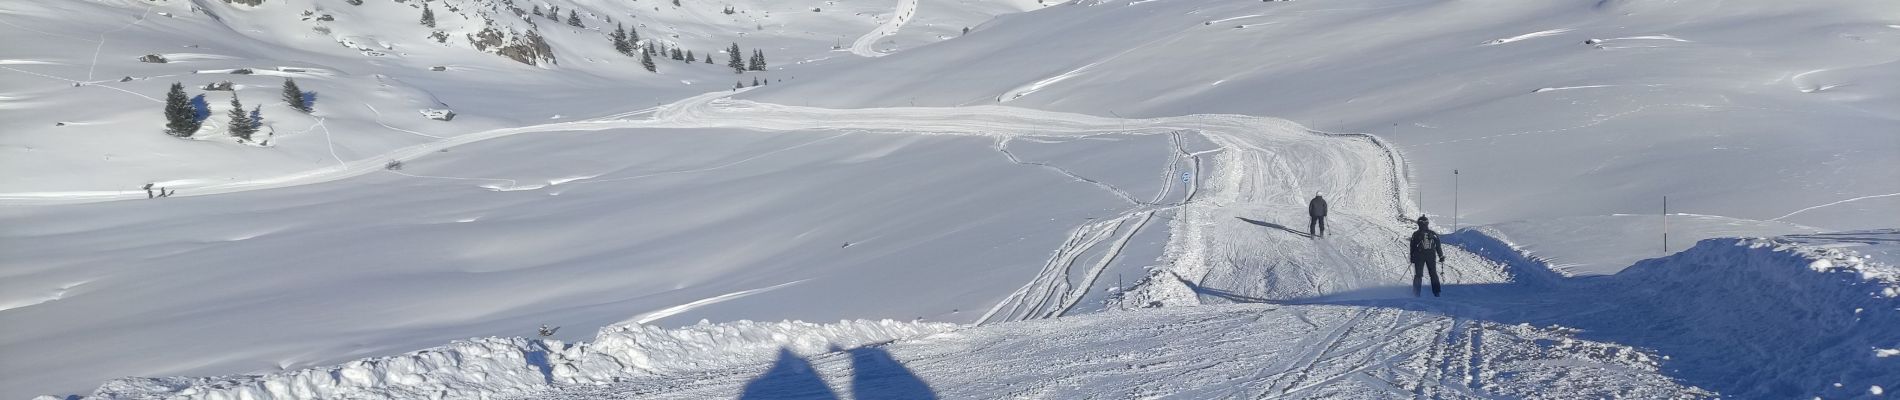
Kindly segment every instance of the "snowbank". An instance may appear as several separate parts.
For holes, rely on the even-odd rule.
[[[90,397],[108,399],[245,399],[268,400],[345,398],[360,399],[435,399],[480,398],[524,394],[561,385],[605,384],[632,376],[768,362],[783,348],[802,355],[863,346],[958,329],[956,324],[891,321],[849,320],[831,324],[815,324],[796,321],[707,323],[672,330],[635,324],[604,327],[591,344],[511,337],[476,338],[396,356],[363,359],[338,365],[262,375],[191,378],[126,378],[106,382]]]
[[[1601,292],[1630,296],[1621,303],[1648,309],[1650,325],[1634,330],[1649,335],[1674,337],[1668,340],[1682,343],[1677,359],[1693,360],[1685,376],[1737,398],[1847,397],[1866,390],[1868,385],[1900,381],[1900,360],[1879,357],[1879,350],[1900,347],[1900,268],[1873,262],[1849,250],[1796,243],[1788,239],[1708,239],[1677,255],[1640,262],[1612,279]]]
[[[1862,396],[1873,386],[1900,381],[1900,360],[1888,355],[1900,347],[1900,270],[1882,257],[1900,235],[1897,231],[1871,231],[1792,235],[1772,238],[1720,238],[1703,240],[1688,249],[1672,255],[1640,261],[1612,276],[1565,276],[1551,261],[1496,236],[1498,231],[1487,226],[1447,235],[1445,241],[1511,266],[1517,287],[1496,287],[1495,298],[1475,301],[1472,307],[1488,307],[1485,319],[1580,328],[1580,337],[1652,349],[1671,360],[1664,363],[1671,376],[1731,398],[1836,398]]]

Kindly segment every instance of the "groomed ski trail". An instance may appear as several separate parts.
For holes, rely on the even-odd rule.
[[[786,390],[826,388],[841,398],[1249,398],[1321,399],[1330,398],[1535,398],[1556,395],[1580,398],[1705,398],[1714,394],[1674,382],[1660,372],[1654,358],[1623,346],[1575,339],[1567,331],[1472,321],[1437,314],[1342,306],[1287,306],[1246,304],[1098,313],[1072,317],[983,326],[856,349],[801,355],[746,367],[663,376],[640,376],[603,386],[573,386],[519,398],[552,399],[597,399],[808,398],[810,392]],[[767,371],[785,365],[800,365],[800,369]]]
[[[390,161],[409,161],[460,145],[525,133],[633,129],[730,128],[766,131],[844,131],[883,134],[986,136],[1005,144],[1009,138],[1078,138],[1103,135],[1200,135],[1216,149],[1181,157],[1193,168],[1187,200],[1173,205],[1146,204],[1109,185],[1097,184],[1136,204],[1128,212],[1077,229],[1074,242],[1052,253],[1050,265],[1070,265],[1069,254],[1085,253],[1114,233],[1124,233],[1114,244],[1137,232],[1121,229],[1124,221],[1143,225],[1159,211],[1173,212],[1163,266],[1126,293],[1126,305],[1193,305],[1210,289],[1252,298],[1299,298],[1398,282],[1406,264],[1396,252],[1408,228],[1396,222],[1416,213],[1405,196],[1404,165],[1393,151],[1369,135],[1315,132],[1283,119],[1237,115],[1195,115],[1139,119],[1115,118],[1001,106],[832,109],[774,104],[732,99],[733,92],[718,91],[687,98],[671,104],[601,118],[482,131],[402,148],[378,156],[340,162],[338,166],[248,181],[172,186],[188,197],[327,182],[380,171]],[[1314,192],[1325,192],[1335,208],[1333,231],[1339,233],[1324,239],[1339,250],[1322,257],[1310,239],[1249,223],[1254,220],[1287,227],[1301,220],[1304,202]],[[1348,281],[1318,276],[1298,288],[1257,286],[1275,265],[1237,265],[1233,262],[1269,257],[1282,265],[1357,268]],[[0,204],[64,203],[141,198],[142,190],[104,192],[0,194]],[[1090,277],[1069,285],[1067,269],[1047,266],[1038,277],[1045,292],[1012,295],[1013,300],[1075,298],[1088,289]],[[1474,257],[1460,253],[1445,269],[1452,283],[1502,281],[1502,275]],[[1017,313],[1016,318],[1060,315],[1046,310],[1074,307],[1060,302],[1042,312]],[[1112,260],[1116,254],[1108,250],[1097,259]],[[1085,264],[1098,271],[1107,261]]]
[[[850,49],[853,54],[864,57],[881,57],[888,54],[877,50],[875,46],[878,41],[895,34],[909,21],[914,17],[920,0],[899,0],[891,18],[882,22],[879,26],[855,40]]]

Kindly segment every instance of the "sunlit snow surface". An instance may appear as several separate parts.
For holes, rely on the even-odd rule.
[[[347,389],[363,397],[598,396],[700,398],[752,394],[914,395],[920,386],[949,397],[1224,396],[1650,397],[1712,393],[1738,397],[1859,397],[1897,380],[1892,227],[1900,224],[1899,80],[1900,13],[1880,2],[1669,3],[1364,0],[1278,2],[1148,1],[940,1],[736,2],[734,15],[711,3],[572,1],[534,4],[578,11],[587,29],[531,15],[515,19],[495,1],[432,1],[446,44],[415,22],[421,2],[270,0],[260,7],[178,0],[152,3],[12,2],[1,6],[0,118],[0,337],[0,397],[97,391],[102,397],[204,396],[251,387],[279,398],[328,397]],[[550,356],[602,327],[676,336],[718,331],[755,339],[721,359],[674,358],[682,367],[636,371],[619,361],[558,373]],[[769,54],[772,70],[736,75],[723,65],[662,60],[654,75],[607,45],[609,20],[702,55],[734,43]],[[1473,229],[1448,234],[1447,299],[1412,300],[1401,241],[1420,212]],[[473,50],[465,38],[489,14],[505,28],[539,27],[560,61],[531,66]],[[451,369],[364,367],[367,362],[478,335],[467,355],[516,373],[505,378]],[[189,141],[162,135],[157,102],[172,81],[205,95],[209,125]],[[227,79],[265,117],[269,148],[221,135],[230,93],[196,88]],[[1328,238],[1305,237],[1303,202],[1320,191],[1335,205]],[[316,112],[302,115],[278,100],[286,76],[315,94]],[[970,328],[895,322],[687,324],[859,318],[990,324]],[[551,343],[517,338],[544,324],[564,326]],[[146,201],[145,183],[180,191],[176,197]],[[449,109],[454,121],[428,120],[423,111]],[[691,339],[661,352],[698,354]],[[1659,216],[1662,196],[1671,199],[1668,229]],[[731,91],[756,77],[770,86]]]

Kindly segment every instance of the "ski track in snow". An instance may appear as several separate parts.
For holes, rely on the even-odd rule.
[[[382,120],[382,114],[376,108],[367,103],[363,105],[375,115],[375,122],[379,125],[388,129],[412,134],[437,139],[443,139],[443,137],[423,133],[395,127],[388,124]]]
[[[1870,195],[1852,198],[1837,201],[1805,208],[1768,220],[1770,221],[1779,221],[1805,212],[1837,205],[1863,200],[1896,196],[1900,196],[1900,193],[1891,193],[1887,194]]]
[[[237,185],[213,185],[227,192],[330,181],[376,171],[382,159],[413,159],[456,145],[523,133],[625,129],[741,128],[770,131],[834,131],[840,134],[797,145],[802,146],[853,133],[995,137],[997,150],[1021,165],[1039,165],[1016,158],[1006,147],[1010,139],[1079,138],[1103,135],[1168,135],[1171,157],[1161,176],[1170,180],[1185,167],[1192,177],[1173,204],[1171,184],[1145,202],[1111,185],[1095,183],[1131,203],[1121,215],[1076,226],[1035,277],[984,314],[982,323],[1059,317],[1072,311],[1126,244],[1162,212],[1174,212],[1163,267],[1122,295],[1121,304],[1189,305],[1316,298],[1403,281],[1399,253],[1405,227],[1397,222],[1417,211],[1406,195],[1408,169],[1397,151],[1372,135],[1313,131],[1280,119],[1232,115],[1197,115],[1143,119],[1121,119],[999,106],[942,108],[820,109],[728,99],[728,92],[715,92],[655,108],[605,118],[503,129],[458,136],[323,170]],[[1401,307],[1286,305],[1273,308],[1251,305],[1129,313],[1107,313],[1033,323],[990,325],[1003,334],[971,329],[952,342],[929,339],[887,345],[908,365],[939,379],[958,381],[959,370],[997,376],[997,371],[1049,376],[1010,383],[1030,388],[1094,381],[1129,398],[1171,393],[1194,397],[1512,397],[1547,389],[1543,380],[1581,379],[1565,389],[1633,390],[1655,396],[1705,396],[1709,393],[1682,387],[1656,371],[1656,362],[1624,345],[1575,341],[1559,330],[1493,323],[1449,316],[1444,310],[1510,306],[1451,300],[1416,313]],[[592,390],[631,390],[650,398],[696,398],[730,396],[732,387],[759,373],[742,367],[700,374],[644,376],[613,385],[566,387],[540,398],[588,398]],[[1336,205],[1328,237],[1313,240],[1283,226],[1277,231],[1235,221],[1246,217],[1289,224],[1288,215],[1304,215],[1300,203],[1315,190],[1323,190]],[[1064,341],[1031,340],[1025,330],[1143,318],[1143,314],[1175,317],[1126,333],[1097,329]],[[1498,283],[1507,279],[1484,260],[1452,247],[1443,269],[1449,284]],[[1098,350],[1073,350],[1088,357],[1060,368],[1023,367],[1023,354],[1094,345]],[[716,296],[635,316],[632,322],[644,323],[706,305],[792,285],[796,282]],[[1156,337],[1206,335],[1188,343],[1149,343],[1159,354],[1103,345]],[[842,372],[850,357],[844,351],[813,355],[816,368]],[[1199,134],[1217,148],[1189,153],[1181,142],[1185,133]],[[1236,338],[1220,336],[1268,326],[1298,330]],[[1216,379],[1229,385],[1180,387],[1182,378]],[[1019,351],[997,350],[1025,340],[1041,343]],[[1127,373],[1078,373],[1076,368],[1136,371]],[[1081,181],[1089,180],[1058,166],[1040,165]],[[745,162],[789,149],[767,152],[713,168]],[[989,368],[951,368],[972,362],[996,364]],[[1229,325],[1216,330],[1196,325],[1215,321]],[[1270,262],[1300,263],[1277,271]],[[952,393],[978,387],[940,387]],[[1238,342],[1275,343],[1236,347]]]
[[[1103,250],[1094,263],[1075,260],[1103,243],[1117,250],[1160,211],[1180,212],[1171,228],[1179,237],[1194,238],[1180,233],[1199,229],[1226,215],[1197,209],[1175,210],[1192,201],[1232,207],[1244,192],[1248,201],[1280,201],[1300,197],[1298,187],[1317,185],[1330,193],[1346,194],[1362,179],[1383,176],[1355,202],[1409,214],[1403,203],[1402,170],[1372,171],[1351,164],[1365,158],[1386,157],[1397,160],[1378,140],[1305,130],[1286,120],[1238,115],[1198,115],[1144,119],[1122,119],[998,106],[938,108],[827,109],[770,104],[728,99],[729,93],[721,90],[660,107],[617,115],[628,119],[595,119],[499,129],[456,136],[353,161],[345,160],[330,146],[339,166],[241,182],[175,186],[188,195],[206,195],[327,182],[383,170],[385,162],[414,160],[454,146],[523,133],[623,129],[712,128],[724,127],[776,131],[815,130],[910,134],[941,134],[996,137],[1001,141],[1014,137],[1084,137],[1104,134],[1141,135],[1199,133],[1221,150],[1201,153],[1215,159],[1210,163],[1197,156],[1190,157],[1197,179],[1183,203],[1170,205],[1147,204],[1112,186],[1100,185],[1135,205],[1121,216],[1092,222],[1076,229],[1065,248],[1055,251],[1034,289],[1012,296],[1021,308],[1043,310],[1011,313],[1013,319],[1058,316],[1089,290],[1092,279],[1118,255],[1116,250]],[[1274,160],[1268,155],[1287,146],[1335,156],[1327,165],[1307,173],[1335,173],[1343,180],[1308,183],[1294,178],[1272,186],[1258,181],[1239,189],[1238,176],[1258,177],[1267,168],[1247,164]],[[82,202],[138,198],[134,192],[16,193],[0,195],[0,203]],[[1204,245],[1170,239],[1170,259],[1183,276],[1198,277],[1205,274],[1206,266],[1194,266]],[[507,186],[484,186],[494,190],[527,190],[545,186],[521,187],[510,180],[429,176],[398,171],[400,175],[430,178],[508,182]],[[1068,270],[1071,265],[1085,265],[1080,282],[1071,285]],[[635,178],[587,179],[572,183],[607,182]],[[1349,150],[1326,150],[1344,143]],[[1218,195],[1208,195],[1210,180]],[[320,118],[316,127],[329,132]],[[1088,180],[1065,171],[1073,179]],[[630,119],[645,114],[646,119]]]
[[[808,279],[784,283],[772,286],[729,293],[641,314],[623,321],[617,324],[638,324],[642,325],[694,309],[705,306],[732,300],[752,295],[771,291],[807,281]]]
[[[1507,38],[1493,39],[1482,44],[1487,46],[1505,44],[1534,38],[1558,35],[1572,31],[1574,29],[1566,28],[1560,29],[1553,29],[1529,33]]]
[[[157,4],[147,6],[138,18],[132,22],[112,30],[100,33],[99,38],[89,66],[86,80],[90,81],[94,79],[94,72],[98,63],[99,56],[106,44],[106,36],[132,27],[141,24],[148,17],[151,11]]]
[[[813,354],[775,364],[798,363],[799,390],[827,389],[856,398],[916,398],[927,390],[932,398],[1503,398],[1533,397],[1554,390],[1579,398],[1705,398],[1714,394],[1675,383],[1658,373],[1653,359],[1617,345],[1576,340],[1561,331],[1486,322],[1397,309],[1336,306],[1287,306],[1251,304],[1107,313],[978,328],[870,346],[866,349]],[[796,396],[774,380],[786,371],[767,372],[773,362],[730,369],[633,378],[606,386],[574,386],[515,398],[560,399],[630,398],[681,399]],[[867,354],[887,354],[901,366],[867,363]],[[1063,332],[1062,340],[1048,340],[1050,332]],[[893,367],[917,374],[887,373]]]
[[[864,57],[881,57],[888,54],[874,49],[878,41],[895,34],[910,20],[914,17],[920,0],[899,0],[891,19],[885,21],[872,31],[858,38],[851,47],[851,52],[856,55]]]

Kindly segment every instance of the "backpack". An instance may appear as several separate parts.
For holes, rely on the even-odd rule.
[[[1433,232],[1429,231],[1421,231],[1421,236],[1417,240],[1413,242],[1414,246],[1413,252],[1418,253],[1429,254],[1439,247],[1439,243],[1437,235]]]

